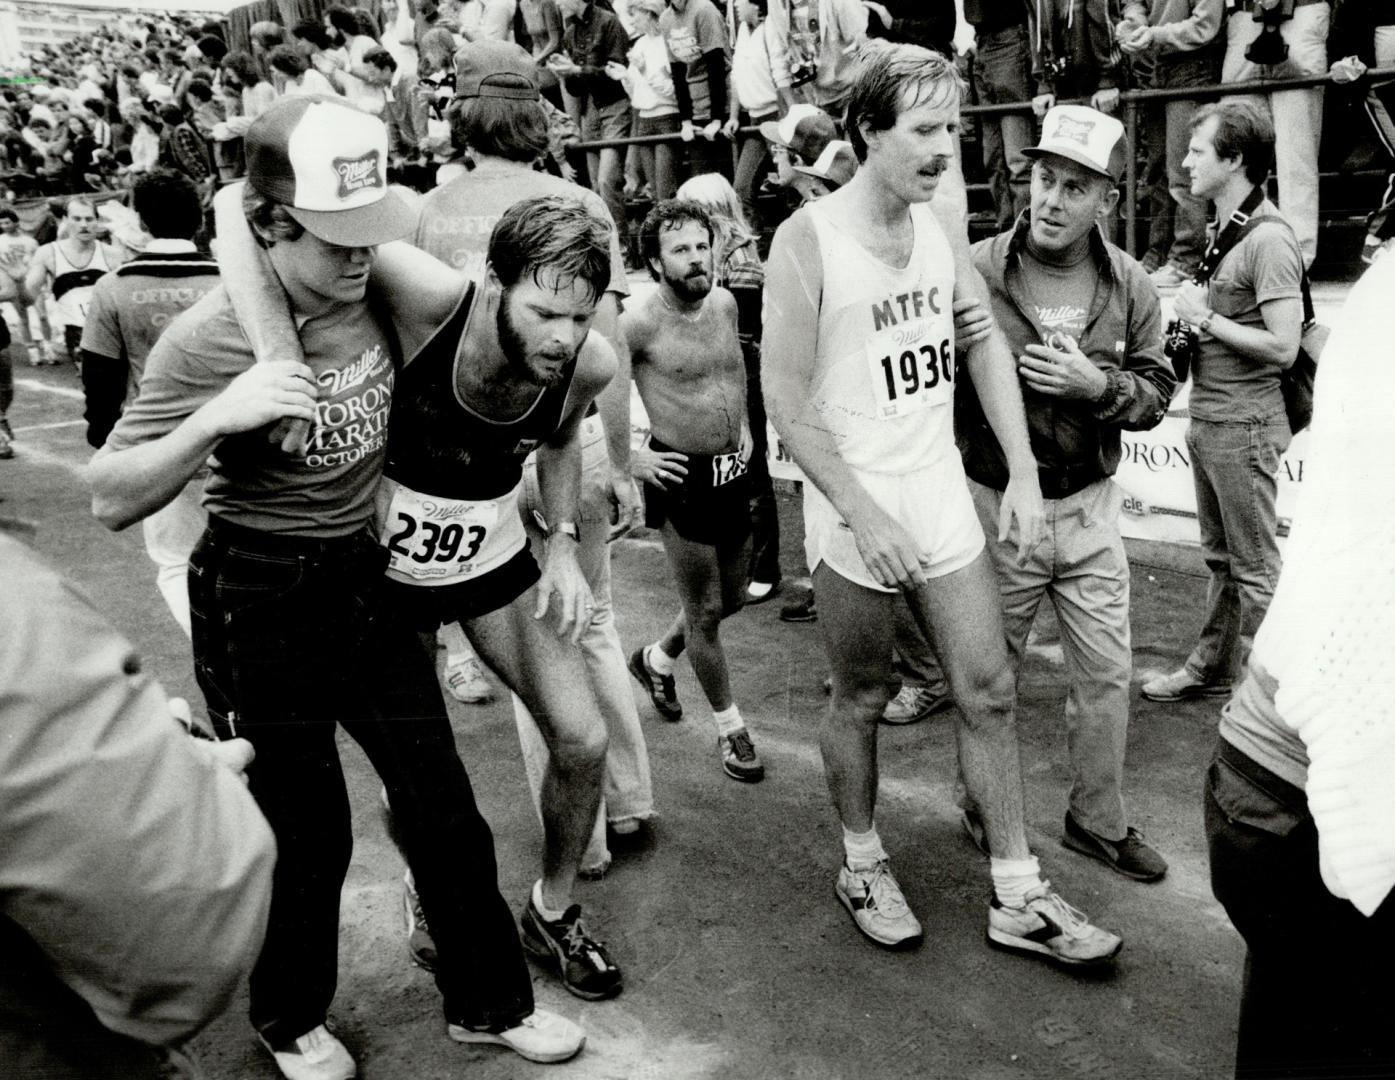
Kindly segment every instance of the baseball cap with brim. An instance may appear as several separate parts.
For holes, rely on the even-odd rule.
[[[816,161],[829,143],[836,139],[837,133],[833,119],[824,111],[812,105],[801,103],[792,106],[786,115],[778,121],[765,121],[760,126],[761,135],[768,141],[787,148],[807,163]]]
[[[851,143],[841,140],[830,141],[813,165],[793,165],[794,171],[820,179],[836,187],[841,187],[851,180],[858,168],[858,163]]]
[[[1072,161],[1117,183],[1122,179],[1127,165],[1128,143],[1122,123],[1116,119],[1090,107],[1078,105],[1063,105],[1050,108],[1043,121],[1041,138],[1037,147],[1023,148],[1023,154],[1032,159],[1052,155]]]
[[[329,96],[309,95],[279,99],[249,126],[244,139],[248,184],[259,193],[284,206],[290,216],[311,233],[329,243],[346,247],[367,247],[402,238],[415,229],[416,215],[386,182],[387,132],[381,120]]]
[[[538,101],[540,76],[538,66],[527,51],[512,42],[487,39],[465,44],[455,53],[455,86],[457,98],[492,98],[527,101]]]

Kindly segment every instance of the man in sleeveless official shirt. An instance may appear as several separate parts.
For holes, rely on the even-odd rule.
[[[804,494],[807,554],[825,616],[821,621],[833,674],[832,704],[821,738],[826,775],[843,827],[845,859],[836,884],[837,895],[864,934],[886,947],[906,947],[923,933],[893,876],[875,825],[877,723],[890,696],[893,610],[899,590],[944,662],[959,709],[959,756],[967,786],[983,812],[990,847],[993,889],[988,928],[989,943],[1071,965],[1105,962],[1122,946],[1118,936],[1093,926],[1044,882],[1027,843],[1011,669],[1004,641],[998,591],[954,440],[952,400],[955,377],[953,299],[987,294],[957,222],[948,236],[927,205],[953,158],[962,86],[950,61],[916,45],[869,46],[848,101],[848,133],[862,166],[846,187],[798,211],[777,233],[768,267],[763,358],[770,417],[809,481]],[[1013,364],[1000,334],[995,332],[971,344],[966,362],[1010,467],[997,532],[1002,540],[1016,527],[1018,549],[1027,554],[1042,540],[1043,507]]]
[[[586,1037],[574,1023],[534,1007],[532,985],[510,910],[498,891],[492,837],[476,806],[431,665],[412,626],[383,597],[385,553],[372,528],[394,399],[399,390],[398,338],[365,292],[376,245],[410,232],[415,218],[386,185],[387,136],[382,122],[335,100],[294,96],[269,107],[247,130],[248,185],[240,194],[247,225],[266,253],[271,278],[290,304],[299,359],[257,363],[222,286],[171,323],[150,354],[141,387],[89,468],[95,514],[112,528],[123,528],[167,503],[211,459],[205,501],[210,524],[190,559],[190,598],[196,672],[220,735],[243,735],[256,747],[249,787],[276,834],[278,856],[267,937],[251,979],[251,1018],[263,1042],[288,1080],[345,1080],[357,1071],[350,1053],[324,1026],[336,984],[340,896],[352,845],[348,797],[334,739],[339,724],[362,746],[387,789],[408,861],[434,928],[448,1036],[456,1041],[504,1046],[533,1061],[561,1061],[580,1051]],[[443,540],[426,559],[483,548],[484,534],[423,514],[413,531]],[[310,438],[290,451],[268,430],[286,418],[309,422]],[[405,558],[426,550],[417,537]]]

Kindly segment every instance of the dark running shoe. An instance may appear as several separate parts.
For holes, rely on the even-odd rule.
[[[779,617],[782,621],[796,623],[817,621],[817,615],[814,593],[811,589],[799,599],[783,606],[780,610]]]
[[[1084,828],[1067,811],[1062,844],[1067,848],[1102,862],[1124,876],[1140,882],[1154,882],[1162,879],[1169,865],[1159,853],[1146,843],[1141,833],[1133,827],[1128,827],[1126,837],[1117,841],[1111,841]]]
[[[603,943],[590,937],[582,921],[580,905],[574,904],[567,908],[561,919],[553,922],[544,919],[537,910],[530,895],[520,920],[522,941],[526,949],[545,965],[556,969],[565,988],[575,996],[588,1000],[599,1000],[617,995],[624,986],[621,971],[608,955]]]
[[[673,676],[660,675],[652,671],[644,656],[645,649],[642,645],[629,658],[628,669],[645,690],[653,706],[662,718],[674,723],[683,717],[683,709],[677,698],[675,684]]]

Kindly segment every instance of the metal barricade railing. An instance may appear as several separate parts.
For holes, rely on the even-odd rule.
[[[1128,157],[1125,178],[1125,241],[1127,250],[1134,250],[1137,237],[1138,174],[1137,161],[1139,114],[1140,106],[1149,103],[1188,99],[1207,101],[1226,96],[1262,94],[1336,84],[1330,75],[1282,79],[1266,79],[1186,87],[1121,91],[1120,100],[1124,123],[1133,152]],[[641,145],[683,142],[678,132],[587,141],[572,144],[575,149],[586,151]],[[965,105],[960,111],[965,116],[988,117],[1033,112],[1031,101],[986,105]],[[1395,80],[1395,67],[1369,69],[1357,84],[1342,84],[1365,88]],[[747,126],[739,129],[738,134],[759,135],[759,127]],[[1064,104],[1071,100],[1084,104],[1083,99],[1062,99]],[[703,139],[699,133],[693,141]]]

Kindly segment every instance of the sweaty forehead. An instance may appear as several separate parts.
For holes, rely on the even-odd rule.
[[[898,122],[904,117],[911,123],[942,123],[955,121],[959,116],[962,93],[956,80],[941,79],[930,82],[911,84],[903,93],[899,102],[897,116]]]

